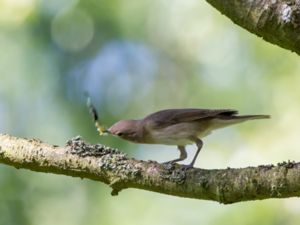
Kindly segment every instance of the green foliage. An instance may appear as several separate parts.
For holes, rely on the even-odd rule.
[[[0,132],[25,137],[35,137],[54,144],[63,145],[66,140],[79,134],[89,141],[103,143],[123,150],[133,157],[165,161],[178,154],[174,147],[137,145],[124,142],[112,137],[98,137],[85,105],[83,91],[88,91],[100,112],[101,119],[108,125],[120,119],[129,118],[139,118],[158,109],[179,107],[236,108],[244,114],[272,114],[273,120],[251,122],[216,132],[205,140],[205,145],[195,166],[206,168],[221,168],[273,163],[290,159],[299,161],[299,123],[300,106],[299,77],[300,67],[296,55],[265,42],[238,27],[202,1],[143,1],[93,0],[50,1],[42,0],[14,1],[0,1]],[[41,174],[0,166],[0,224],[73,224],[183,224],[295,224],[299,219],[297,211],[299,203],[292,200],[270,200],[262,202],[241,203],[233,206],[223,206],[216,203],[183,199],[135,190],[126,190],[117,197],[110,197],[110,190],[100,183],[61,176]]]

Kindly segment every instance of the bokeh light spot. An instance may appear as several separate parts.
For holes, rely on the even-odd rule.
[[[36,2],[35,0],[0,0],[0,25],[3,26],[16,26],[21,25],[30,14],[35,10]]]
[[[58,13],[72,8],[77,4],[79,0],[50,0],[52,1],[46,0],[38,0],[38,9],[40,13],[41,14],[47,16],[54,16]]]
[[[53,40],[62,48],[70,52],[82,50],[84,48],[89,44],[93,37],[94,33],[94,26],[92,18],[85,12],[81,10],[75,9],[77,10],[72,10],[63,12],[57,15],[52,22],[52,27],[51,31]]]

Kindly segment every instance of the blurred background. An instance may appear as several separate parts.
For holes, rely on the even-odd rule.
[[[290,160],[300,161],[299,143],[300,115],[300,71],[299,56],[268,43],[237,26],[205,2],[193,0],[133,0],[129,1],[115,0],[0,0],[0,132],[22,137],[37,138],[52,144],[64,145],[67,140],[79,134],[92,144],[99,142],[117,148],[138,159],[156,160],[161,162],[175,158],[178,154],[176,147],[169,146],[132,144],[112,137],[99,137],[86,108],[83,92],[88,91],[101,116],[101,120],[108,126],[120,119],[141,118],[150,113],[161,109],[181,107],[225,108],[237,109],[243,114],[271,114],[273,119],[250,122],[217,131],[204,139],[205,145],[196,163],[196,167],[210,168],[243,167],[274,163]],[[105,224],[138,224],[145,225],[160,224],[164,225],[197,224],[216,225],[223,224],[298,224],[300,205],[299,199],[268,200],[241,203],[225,206],[214,202],[186,199],[133,189],[125,190],[116,197],[111,197],[109,188],[102,183],[63,176],[37,173],[0,165],[0,224],[56,225]],[[192,156],[196,147],[190,146],[188,150]]]

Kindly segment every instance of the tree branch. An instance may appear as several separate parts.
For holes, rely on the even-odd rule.
[[[208,2],[223,14],[230,18],[233,22],[264,39],[269,42],[277,45],[283,48],[288,49],[300,55],[300,1],[294,0],[250,0],[206,0]]]
[[[275,166],[272,165],[234,169],[229,168],[225,169],[208,170],[195,168],[187,169],[182,165],[161,164],[151,161],[147,162],[128,158],[125,154],[118,151],[99,144],[95,145],[88,144],[79,138],[75,138],[69,141],[66,146],[62,147],[47,144],[35,139],[23,139],[7,135],[0,135],[0,163],[6,164],[19,168],[29,169],[33,171],[60,174],[76,177],[86,178],[106,183],[112,187],[112,195],[117,195],[120,190],[127,188],[136,188],[177,196],[191,198],[217,201],[226,204],[242,201],[272,198],[283,198],[296,196],[300,196],[300,163],[282,163]]]

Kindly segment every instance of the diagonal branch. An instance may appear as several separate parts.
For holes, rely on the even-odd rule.
[[[288,49],[300,55],[300,1],[296,0],[224,0],[205,0],[222,13],[228,17],[235,23],[269,42],[277,45],[283,48]]]
[[[33,171],[60,174],[76,177],[86,178],[106,183],[112,187],[112,195],[117,195],[120,190],[127,188],[136,188],[177,196],[191,198],[217,201],[226,204],[242,201],[273,198],[283,198],[296,196],[300,196],[300,163],[282,163],[275,166],[272,165],[234,169],[229,168],[225,169],[208,170],[195,168],[186,170],[183,166],[178,165],[162,164],[155,162],[147,162],[128,158],[126,155],[114,149],[109,148],[99,144],[95,145],[88,144],[79,138],[75,138],[69,141],[66,146],[62,147],[47,144],[35,139],[24,139],[0,134],[0,163],[6,164],[19,168],[29,169]]]

